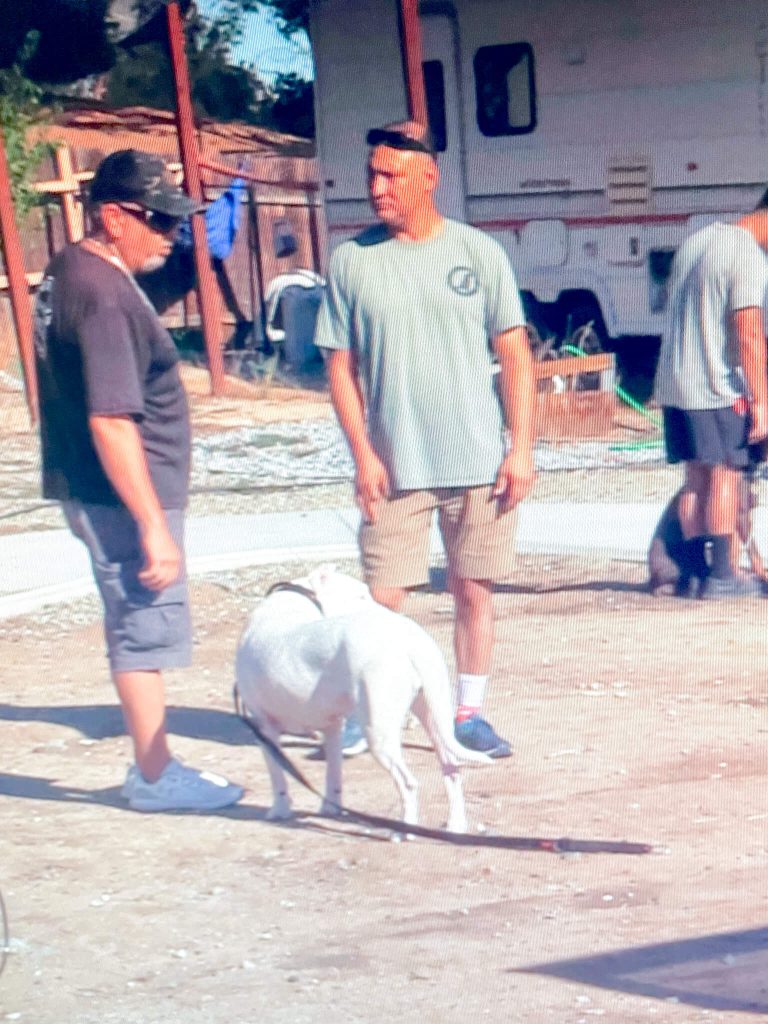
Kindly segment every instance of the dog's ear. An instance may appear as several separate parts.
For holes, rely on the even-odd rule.
[[[309,574],[308,579],[311,588],[316,592],[325,586],[336,572],[336,567],[334,564],[324,563],[315,569]]]
[[[326,583],[337,571],[336,565],[332,563],[324,563],[319,566],[310,574],[310,578],[315,579],[322,583]]]

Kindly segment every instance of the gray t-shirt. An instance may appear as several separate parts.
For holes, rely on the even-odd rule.
[[[35,312],[35,348],[40,395],[43,495],[48,498],[111,505],[121,504],[95,450],[88,416],[131,416],[137,423],[154,489],[163,508],[178,509],[186,507],[190,465],[190,427],[186,396],[178,373],[179,356],[169,334],[140,288],[125,273],[78,245],[67,246],[49,265],[38,293]]]
[[[446,219],[438,235],[423,242],[398,241],[380,224],[338,247],[331,258],[326,297],[319,316],[315,342],[320,348],[357,350],[364,387],[370,439],[397,490],[484,485],[493,482],[504,454],[504,426],[502,410],[493,381],[490,339],[526,322],[513,270],[501,245],[477,229]]]
[[[704,227],[687,238],[676,254],[673,264],[667,326],[662,340],[655,382],[655,397],[661,405],[690,410],[726,408],[745,392],[738,342],[731,317],[735,311],[752,307],[763,309],[768,285],[768,263],[752,234],[742,227],[717,222]]]

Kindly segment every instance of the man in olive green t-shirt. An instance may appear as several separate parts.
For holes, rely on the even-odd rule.
[[[436,510],[448,561],[448,583],[456,605],[454,644],[458,674],[456,737],[465,745],[498,758],[511,754],[511,747],[480,714],[490,668],[493,639],[492,584],[511,575],[514,535],[514,507],[529,493],[534,477],[532,454],[534,397],[533,372],[523,309],[512,269],[502,246],[478,230],[442,217],[433,203],[439,172],[426,130],[413,121],[370,131],[368,173],[371,202],[381,223],[338,247],[331,260],[326,300],[319,321],[315,344],[329,351],[327,362],[332,400],[356,465],[356,495],[363,517],[360,539],[365,574],[375,600],[399,611],[408,589],[428,581],[429,532]],[[499,388],[494,387],[494,354],[499,364]]]

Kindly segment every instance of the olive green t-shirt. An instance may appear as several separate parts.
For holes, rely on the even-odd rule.
[[[381,224],[338,246],[331,259],[325,299],[319,315],[315,344],[324,349],[354,349],[358,356],[365,397],[369,436],[396,490],[485,485],[493,482],[504,454],[504,419],[494,383],[491,339],[503,332],[526,323],[514,273],[503,247],[478,229],[445,219],[438,235],[423,242],[396,241]]]

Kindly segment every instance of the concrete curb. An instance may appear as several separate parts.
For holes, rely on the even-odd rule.
[[[253,515],[223,515],[188,519],[187,529],[187,560],[190,575],[301,561],[330,561],[356,558],[359,515],[355,508]],[[519,509],[516,548],[519,554],[562,555],[598,555],[634,561],[643,561],[664,504],[528,503]],[[65,529],[0,536],[0,564],[4,569],[0,585],[0,620],[96,592],[85,547]],[[755,509],[752,529],[758,541],[768,533],[768,507]],[[436,529],[432,541],[433,557],[443,556],[442,547]]]

